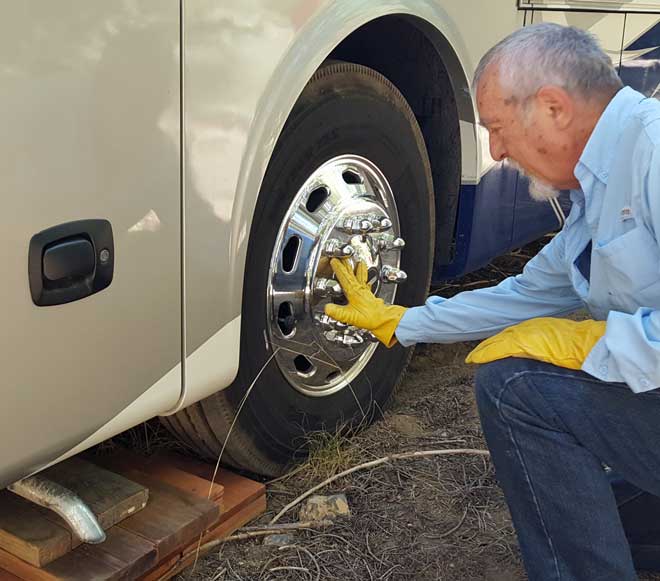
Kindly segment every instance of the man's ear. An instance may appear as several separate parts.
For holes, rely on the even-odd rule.
[[[563,130],[571,124],[575,115],[575,108],[573,100],[569,94],[562,88],[554,85],[549,85],[541,88],[536,94],[537,106],[542,113],[555,124],[557,128]]]

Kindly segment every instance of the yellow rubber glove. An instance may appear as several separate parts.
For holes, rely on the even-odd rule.
[[[376,338],[389,348],[393,346],[397,341],[394,334],[400,320],[407,309],[397,305],[387,305],[384,301],[373,294],[368,283],[368,269],[364,262],[358,262],[355,275],[348,261],[332,259],[331,264],[332,268],[348,302],[346,306],[331,304],[325,305],[325,313],[330,317],[346,324],[371,331]]]
[[[527,358],[542,361],[566,368],[579,370],[595,344],[605,334],[606,322],[593,320],[577,321],[555,318],[535,318],[510,327],[480,343],[466,358],[467,363],[481,364],[509,357]]]

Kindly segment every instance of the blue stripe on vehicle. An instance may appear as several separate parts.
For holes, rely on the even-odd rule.
[[[511,240],[518,172],[504,164],[499,163],[482,177],[478,185],[462,185],[460,192],[454,256],[454,260],[448,265],[435,264],[433,274],[434,283],[456,277],[485,265],[494,257],[509,249]]]
[[[624,48],[624,52],[629,51],[648,50],[643,54],[631,60],[622,61],[620,75],[624,83],[648,96],[660,97],[660,20],[634,41]]]
[[[435,264],[433,274],[434,283],[458,277],[487,265],[494,257],[524,245],[548,233],[560,229],[560,224],[554,211],[549,203],[532,200],[529,194],[529,180],[504,163],[499,163],[484,175],[478,185],[462,185],[460,192],[454,259],[449,265]],[[560,203],[566,214],[571,205],[566,192],[560,198]]]

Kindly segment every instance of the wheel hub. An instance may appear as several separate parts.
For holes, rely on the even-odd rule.
[[[314,171],[297,193],[281,225],[273,251],[267,289],[268,337],[273,346],[279,348],[275,358],[283,374],[294,388],[308,395],[319,396],[335,393],[353,381],[365,367],[377,348],[377,342],[369,332],[336,322],[324,314],[324,306],[330,302],[346,304],[341,287],[334,277],[330,264],[332,257],[348,259],[354,267],[359,260],[367,264],[372,291],[386,302],[393,303],[396,293],[396,284],[405,281],[407,275],[399,269],[400,251],[406,243],[399,237],[400,227],[393,192],[383,174],[373,163],[359,156],[345,155],[330,160]]]

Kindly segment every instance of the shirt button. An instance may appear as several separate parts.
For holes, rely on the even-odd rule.
[[[599,372],[604,375],[607,375],[608,371],[608,366],[606,365],[601,365],[599,368]]]

